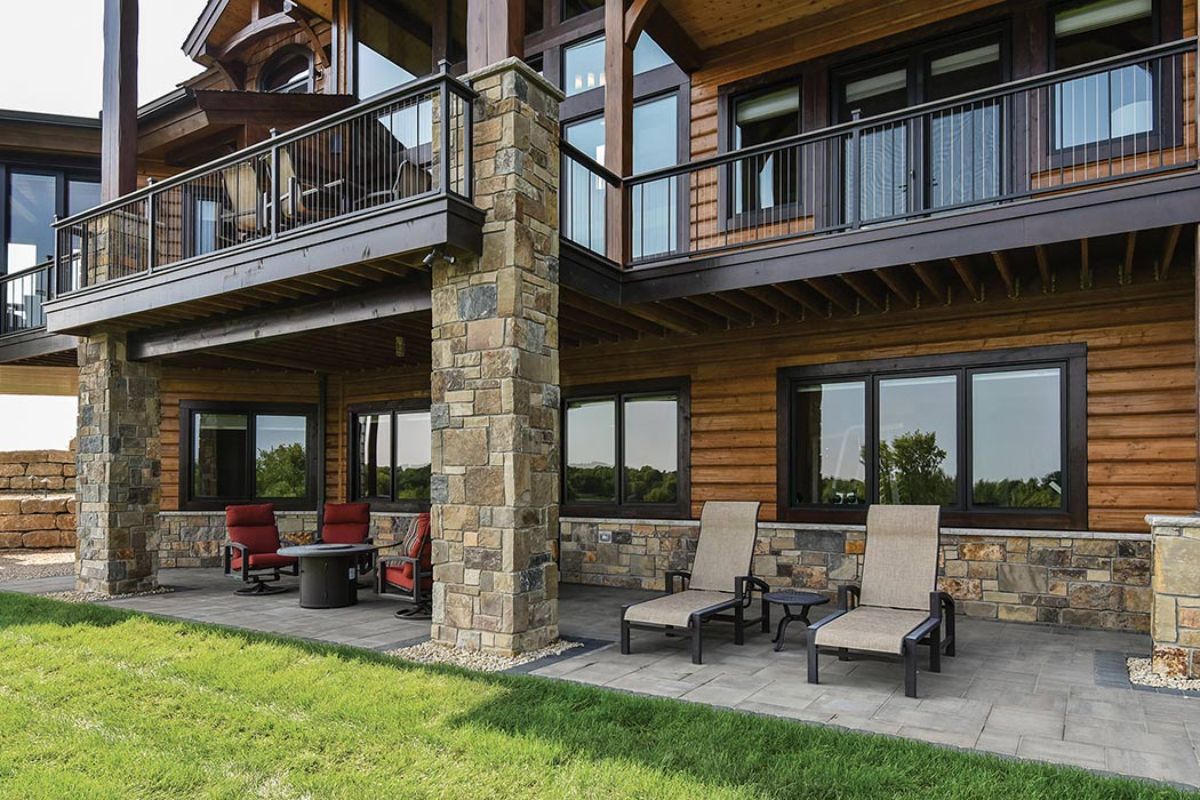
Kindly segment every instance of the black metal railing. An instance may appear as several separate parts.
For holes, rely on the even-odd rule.
[[[652,262],[790,238],[840,232],[954,210],[990,205],[1196,166],[1196,39],[1192,38],[867,119],[860,119],[770,143],[618,180],[582,153],[564,145],[562,236],[619,263]],[[625,254],[612,253],[602,234],[611,193],[623,192]]]
[[[48,299],[51,286],[52,261],[46,264],[8,275],[0,276],[0,336],[22,333],[39,330],[45,327],[44,301]]]
[[[404,86],[332,115],[57,223],[56,293],[60,295],[264,241],[388,205],[445,194],[472,199],[471,148],[473,91],[444,72]]]

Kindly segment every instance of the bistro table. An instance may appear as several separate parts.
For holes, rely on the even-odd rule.
[[[315,544],[284,547],[276,552],[281,555],[299,559],[300,577],[300,606],[304,608],[323,609],[349,606],[357,603],[357,587],[359,557],[364,553],[378,551],[381,546],[370,544],[349,544],[319,543]]]
[[[763,595],[763,600],[769,604],[776,604],[783,607],[784,614],[778,625],[776,636],[772,640],[775,644],[774,651],[783,651],[785,633],[790,622],[797,620],[803,622],[806,627],[810,622],[808,614],[811,607],[828,603],[829,599],[822,595],[811,592],[785,590],[768,592]],[[792,611],[792,607],[800,607],[800,613],[795,615]]]

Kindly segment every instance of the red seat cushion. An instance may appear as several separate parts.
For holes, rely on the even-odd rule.
[[[325,504],[321,537],[324,542],[340,544],[350,544],[363,543],[369,537],[370,519],[370,507],[368,503],[349,503],[345,504]]]
[[[245,546],[250,554],[275,554],[280,547],[278,530],[275,524],[273,504],[259,504],[257,505],[231,506],[226,507],[226,519],[228,535],[231,541]]]
[[[411,528],[402,545],[402,553],[411,558],[419,558],[420,571],[429,573],[432,569],[430,539],[430,516],[427,511],[418,515],[415,525]],[[382,576],[384,582],[407,591],[413,591],[412,563],[394,563],[383,567]],[[428,577],[422,583],[422,589],[427,590],[432,588],[432,578]]]
[[[293,557],[279,555],[275,553],[255,553],[248,556],[249,568],[254,570],[263,569],[283,568],[288,567],[296,563],[297,559]],[[239,571],[242,566],[242,558],[240,553],[235,550],[232,555],[231,562],[231,568],[235,571]]]

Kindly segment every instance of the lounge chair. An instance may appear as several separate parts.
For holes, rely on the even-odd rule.
[[[319,537],[320,543],[341,544],[373,544],[370,534],[370,503],[325,503],[323,512],[322,525]],[[375,554],[373,551],[361,554],[358,569],[360,575],[369,573],[374,568]]]
[[[666,576],[666,595],[657,598],[624,606],[621,617],[621,653],[630,654],[630,628],[662,630],[668,633],[684,629],[690,633],[693,664],[702,664],[702,626],[710,620],[733,621],[735,644],[743,645],[745,626],[761,622],[763,632],[769,631],[769,621],[764,602],[762,616],[749,620],[745,619],[745,610],[751,605],[754,590],[769,591],[768,584],[750,574],[756,536],[759,502],[707,502],[702,510],[699,542],[691,571],[667,571]]]
[[[225,574],[237,577],[247,585],[235,592],[244,595],[265,595],[286,591],[286,587],[267,585],[279,582],[283,573],[295,576],[299,574],[298,559],[277,554],[281,546],[274,514],[274,504],[229,506],[225,509],[228,540],[223,547],[223,565]]]
[[[410,525],[408,532],[400,546],[403,555],[380,558],[377,567],[375,590],[377,594],[396,594],[408,600],[413,605],[397,612],[395,616],[402,618],[424,619],[431,616],[432,604],[433,570],[431,556],[431,535],[430,514],[425,512],[418,515]]]
[[[917,646],[929,646],[929,671],[940,672],[940,654],[955,655],[954,603],[950,596],[936,590],[940,508],[936,506],[895,506],[874,504],[868,510],[866,546],[861,587],[848,585],[839,588],[838,611],[808,627],[808,682],[818,683],[818,659],[820,652],[835,653],[845,660],[851,652],[902,658],[905,668],[905,695],[916,698]]]

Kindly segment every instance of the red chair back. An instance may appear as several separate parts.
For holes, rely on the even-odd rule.
[[[350,503],[340,504],[326,503],[324,509],[321,537],[322,542],[338,544],[362,544],[369,538],[370,518],[370,503]]]
[[[270,553],[274,554],[280,547],[279,536],[274,514],[274,504],[264,504],[233,506],[226,507],[226,521],[228,534],[230,541],[244,545],[250,554]]]
[[[416,522],[410,529],[401,546],[401,550],[405,556],[418,559],[420,571],[427,574],[432,571],[431,546],[431,532],[430,513],[424,512],[418,515]],[[413,571],[411,562],[390,566],[383,571],[383,578],[387,583],[410,592],[413,590]],[[427,576],[422,581],[422,591],[429,591],[432,587],[432,577]]]

